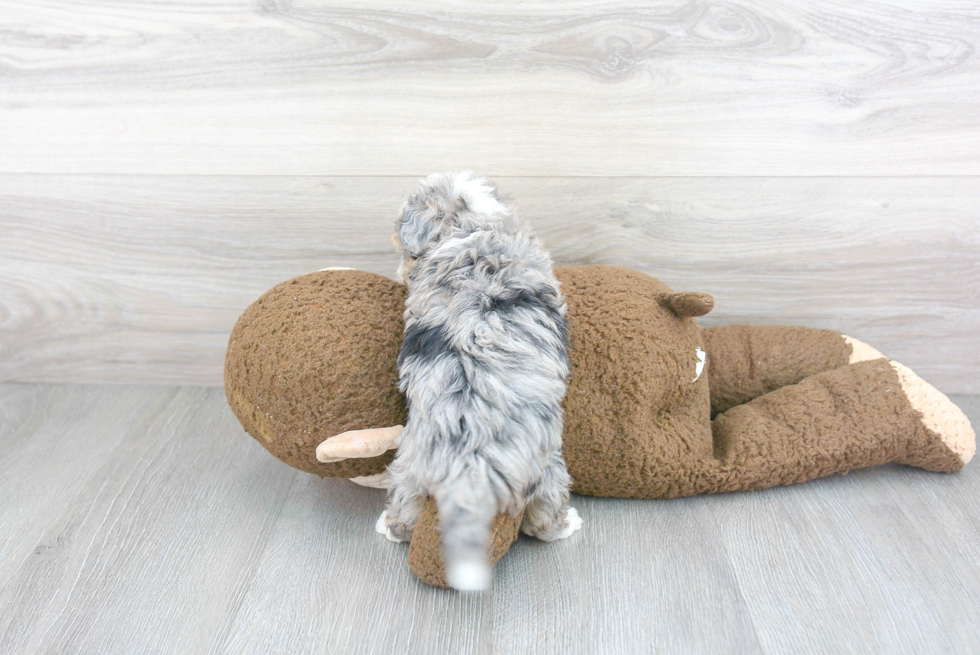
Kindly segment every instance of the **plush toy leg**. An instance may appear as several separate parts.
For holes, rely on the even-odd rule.
[[[792,326],[729,325],[703,330],[708,358],[709,381],[713,413],[719,413],[785,386],[795,384],[812,375],[852,363],[883,357],[875,349],[836,331]]]
[[[409,549],[409,565],[414,574],[422,581],[433,586],[448,588],[441,550],[436,503],[430,498],[414,531]],[[491,567],[506,553],[517,538],[523,514],[517,516],[499,515],[495,518],[491,526],[491,541],[489,559]]]
[[[975,434],[963,412],[942,394],[902,365],[883,358],[848,365],[810,377],[795,385],[784,387],[720,414],[713,422],[715,460],[702,471],[702,493],[751,489],[794,483],[866,466],[897,462],[937,472],[954,472],[967,463],[975,452]]]

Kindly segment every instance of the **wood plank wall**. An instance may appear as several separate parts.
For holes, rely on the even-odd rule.
[[[812,3],[801,0],[614,2],[408,2],[234,1],[138,3],[133,0],[35,0],[29,3],[0,0],[0,381],[220,383],[226,336],[240,312],[262,292],[283,279],[336,264],[392,275],[396,262],[387,238],[396,209],[416,178],[436,170],[466,168],[492,176],[519,204],[560,264],[618,264],[644,270],[676,287],[713,293],[718,307],[703,323],[789,323],[841,329],[880,348],[949,393],[980,393],[980,5],[972,0]]]

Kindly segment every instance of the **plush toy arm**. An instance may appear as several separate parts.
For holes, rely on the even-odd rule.
[[[389,450],[396,448],[397,437],[401,434],[404,426],[398,425],[390,427],[347,431],[329,438],[320,443],[316,449],[316,457],[319,462],[328,463],[336,462],[351,458],[367,458],[379,456]]]
[[[879,358],[884,355],[869,346],[835,331],[794,326],[729,325],[702,330],[708,355],[709,385],[713,413],[720,413],[777,389],[797,383],[812,375],[853,363]]]

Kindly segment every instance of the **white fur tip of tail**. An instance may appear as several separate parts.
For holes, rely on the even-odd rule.
[[[583,527],[583,520],[575,508],[569,507],[566,514],[566,526],[559,538],[563,539],[568,537]]]
[[[386,509],[381,514],[376,522],[375,527],[376,532],[385,536],[390,541],[394,543],[401,543],[401,541],[392,534],[387,525],[387,518],[388,514]]]
[[[451,565],[447,572],[447,580],[451,587],[460,591],[481,591],[489,589],[492,579],[491,569],[484,563],[467,561]]]

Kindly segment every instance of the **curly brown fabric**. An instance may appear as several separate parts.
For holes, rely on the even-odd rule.
[[[838,332],[800,327],[734,325],[701,330],[692,316],[712,307],[708,294],[674,293],[660,281],[630,269],[600,266],[555,269],[569,307],[571,374],[565,402],[564,454],[577,493],[600,496],[664,498],[789,484],[894,461],[934,471],[957,471],[975,438],[967,422],[960,430],[957,452],[913,406],[892,363],[883,358],[848,365],[852,348]],[[246,310],[231,335],[226,362],[226,394],[246,430],[275,455],[292,466],[323,476],[351,477],[381,473],[392,455],[323,465],[315,460],[315,448],[321,440],[346,430],[397,425],[405,420],[404,400],[398,392],[396,358],[401,345],[405,288],[382,276],[356,271],[323,271],[278,285]],[[428,584],[445,585],[434,507],[430,507],[414,534],[408,558],[414,572]],[[519,519],[500,516],[494,526],[493,561],[503,555],[517,536]],[[931,390],[945,412],[959,411],[941,394]],[[698,375],[700,357],[707,363]]]

